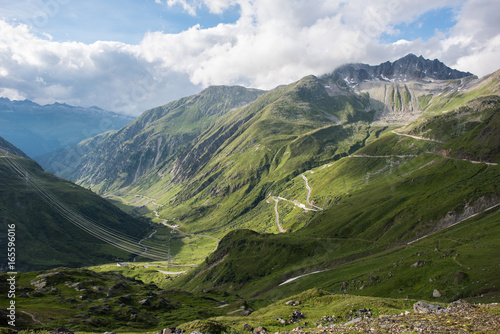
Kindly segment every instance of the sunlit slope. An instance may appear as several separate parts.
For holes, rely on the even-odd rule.
[[[434,118],[426,123],[430,129],[419,136],[406,133],[416,133],[421,123],[382,136],[357,152],[334,163],[314,168],[304,174],[312,190],[311,201],[324,211],[313,212],[314,216],[305,226],[296,232],[276,235],[260,234],[248,231],[234,231],[222,240],[217,251],[208,258],[204,265],[180,280],[178,284],[198,289],[207,287],[238,290],[249,295],[259,295],[273,290],[288,279],[306,273],[349,265],[352,271],[336,277],[335,284],[371,275],[378,269],[379,262],[392,263],[400,250],[405,252],[407,247],[414,249],[423,242],[429,234],[448,228],[460,240],[447,246],[446,254],[455,254],[454,246],[463,245],[463,252],[470,255],[465,264],[450,267],[445,270],[436,265],[429,272],[430,278],[435,279],[441,269],[450,275],[459,269],[471,277],[478,274],[473,263],[479,257],[487,258],[495,253],[496,233],[481,233],[484,229],[492,231],[498,228],[498,215],[488,216],[500,201],[500,168],[495,162],[498,157],[495,145],[479,143],[498,142],[499,128],[495,126],[500,104],[491,99],[482,99],[461,108]],[[307,194],[301,174],[283,186],[282,197],[304,201]],[[493,261],[481,261],[481,282],[486,282],[499,265]],[[455,291],[443,298],[455,298],[457,294],[470,297],[485,289],[484,285],[471,288],[468,281],[464,292]],[[469,238],[461,227],[471,223],[467,218],[484,211],[480,225],[472,225],[468,228],[476,233]],[[477,154],[453,156],[453,152],[463,152],[482,145],[483,149]],[[409,294],[418,297],[428,293],[419,285],[409,289]],[[383,289],[399,289],[404,282],[393,280]],[[454,279],[447,276],[437,285],[442,289]],[[448,138],[438,135],[441,126],[448,127]],[[440,264],[443,253],[437,252],[430,257]],[[395,271],[403,270],[411,282],[407,267],[394,265]],[[289,221],[283,220],[282,225],[286,227],[296,218],[289,215]],[[299,285],[289,293],[300,291],[305,286]],[[363,259],[367,259],[366,265],[355,266]],[[382,295],[382,290],[374,289],[373,293]],[[291,210],[281,206],[281,201],[278,210]],[[420,275],[418,284],[425,284]],[[288,217],[281,211],[279,217]],[[471,253],[470,248],[477,250],[476,254]],[[368,260],[375,255],[378,260]],[[268,204],[268,210],[273,210],[272,205]],[[330,275],[325,272],[321,278]],[[315,281],[312,275],[309,282]]]

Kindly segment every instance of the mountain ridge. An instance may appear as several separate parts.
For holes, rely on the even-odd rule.
[[[29,156],[37,159],[42,155],[60,148],[74,145],[83,140],[103,132],[120,128],[132,121],[133,117],[115,113],[96,107],[87,108],[60,103],[41,105],[29,100],[19,101],[12,101],[6,98],[0,98],[0,134],[15,145],[20,148]]]
[[[447,80],[460,79],[469,76],[474,76],[469,72],[462,72],[448,67],[437,59],[431,60],[423,58],[423,56],[418,57],[413,54],[409,54],[393,62],[388,61],[375,66],[359,63],[349,64],[343,65],[336,69],[330,74],[324,77],[333,76],[337,76],[341,78],[352,88],[364,81],[373,81],[402,82],[418,80]]]

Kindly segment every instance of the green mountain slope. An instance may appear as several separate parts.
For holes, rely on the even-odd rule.
[[[192,140],[212,125],[215,120],[235,108],[252,101],[263,92],[241,87],[211,87],[196,96],[188,97],[148,111],[119,131],[88,140],[74,149],[67,150],[66,153],[56,152],[53,158],[47,157],[42,161],[44,166],[48,171],[59,173],[69,169],[73,171],[70,178],[103,193],[119,189],[130,185],[149,172],[153,175],[157,174],[161,177],[166,173],[173,160],[190,145]],[[70,157],[77,154],[77,160]]]
[[[148,228],[147,222],[131,217],[93,193],[76,185],[44,172],[36,162],[12,153],[19,153],[12,149],[12,145],[1,139],[0,144],[0,213],[3,228],[0,241],[0,247],[7,249],[7,236],[8,226],[15,225],[16,243],[16,269],[21,271],[66,266],[74,267],[113,261],[118,258],[127,259],[133,256],[128,250],[135,250],[137,254],[142,252],[143,247],[137,244],[127,244],[125,240],[139,240],[146,232]],[[4,266],[7,266],[6,251],[2,256]],[[113,241],[118,248],[112,246],[106,241]]]
[[[176,220],[180,226],[191,232],[207,232],[213,235],[222,236],[231,229],[249,227],[264,231],[275,231],[272,215],[263,212],[263,217],[252,209],[262,203],[268,192],[279,192],[282,184],[320,162],[334,161],[355,151],[380,134],[387,126],[370,126],[375,112],[369,97],[346,91],[341,95],[331,92],[347,89],[343,83],[325,82],[312,75],[290,85],[279,87],[267,93],[246,90],[240,87],[213,87],[199,94],[147,112],[130,125],[115,133],[105,135],[80,143],[81,152],[87,152],[72,169],[70,179],[108,196],[119,197],[121,201],[132,202],[137,194],[155,198],[155,202],[169,206],[155,207],[162,219]],[[234,107],[252,100],[254,101],[240,108]],[[60,162],[65,160],[65,154],[57,156]],[[94,142],[96,146],[87,150],[88,146]],[[306,223],[302,219],[296,227]],[[223,108],[220,101],[226,101]]]
[[[357,89],[350,88],[342,78],[334,75],[320,79],[312,76],[267,92],[250,90],[240,87],[212,87],[201,93],[146,112],[130,125],[115,133],[107,133],[82,142],[75,150],[82,154],[61,174],[122,204],[138,206],[142,213],[184,236],[186,232],[203,241],[205,250],[209,248],[207,236],[220,239],[229,232],[238,229],[249,229],[262,233],[299,232],[316,230],[318,234],[334,237],[355,236],[366,241],[384,234],[380,241],[384,245],[393,245],[396,241],[430,231],[429,222],[442,219],[447,213],[477,199],[475,187],[466,192],[456,183],[465,182],[489,165],[464,162],[466,167],[455,168],[449,163],[464,160],[495,163],[498,159],[497,114],[498,72],[480,80],[471,76],[454,80],[402,82],[362,82]],[[361,89],[368,85],[388,92],[389,85],[408,88],[408,109],[390,109],[386,101]],[[405,175],[421,167],[432,174],[418,177],[422,184],[395,177],[395,172]],[[161,231],[145,243],[159,245],[172,236]],[[422,223],[413,222],[409,225],[396,223],[407,214],[410,219],[428,219]],[[184,257],[191,248],[185,245],[171,255]],[[447,108],[456,105],[459,109],[445,113],[438,111],[443,100]],[[491,181],[489,177],[470,184],[486,188]],[[53,158],[64,162],[72,154],[61,153]],[[354,250],[367,245],[352,243],[346,248]],[[389,132],[405,123],[412,123],[394,133]],[[430,193],[425,191],[435,183],[441,185]],[[425,198],[430,203],[421,209],[420,204]],[[360,202],[364,205],[363,212],[356,210]],[[406,100],[401,90],[399,99]],[[407,118],[406,111],[414,113]],[[448,198],[445,204],[441,196]]]
[[[343,282],[352,285],[348,293],[355,293],[397,297],[401,287],[409,297],[424,298],[429,291],[424,280],[437,279],[435,286],[444,291],[442,300],[452,300],[458,297],[470,297],[488,292],[495,296],[499,293],[498,280],[494,275],[500,263],[491,259],[498,250],[496,232],[499,220],[496,211],[500,202],[500,168],[496,165],[499,129],[495,122],[500,110],[499,97],[477,99],[465,107],[433,118],[423,123],[428,127],[425,133],[426,137],[410,136],[402,132],[388,133],[375,140],[354,154],[328,165],[315,168],[304,174],[312,191],[311,200],[322,209],[304,227],[293,233],[274,235],[245,231],[234,231],[222,239],[216,252],[209,257],[202,266],[179,280],[177,284],[194,289],[204,288],[233,289],[246,296],[273,296],[275,291],[285,291],[290,294],[299,292],[321,282],[320,286],[339,289]],[[443,249],[425,255],[432,264],[425,268],[425,276],[412,277],[411,264],[417,261],[416,250],[434,249],[437,241]],[[303,177],[300,175],[283,186],[282,197],[303,200],[306,195]],[[282,283],[293,277],[326,269],[330,270],[311,276],[306,285],[296,284],[294,288],[276,288]],[[477,277],[480,284],[471,287],[470,281],[453,283],[453,276],[459,270],[466,277]],[[385,275],[398,277],[378,285],[376,277],[370,280],[383,266],[392,264],[384,269]],[[417,134],[422,123],[418,122],[400,130]],[[456,259],[457,254],[466,254],[457,265],[449,266],[450,257]],[[450,227],[447,236],[424,237]],[[480,220],[464,220],[485,211]],[[293,221],[296,216],[286,215],[282,224],[287,227],[287,218]],[[447,127],[446,138],[438,135],[442,127]],[[288,208],[277,206],[281,218]],[[462,130],[456,133],[449,124],[454,124]],[[296,185],[301,183],[303,189],[300,193]],[[482,148],[478,152],[471,151],[472,147]],[[364,290],[369,284],[378,286]],[[462,152],[474,152],[467,157]],[[466,231],[476,231],[469,236]]]

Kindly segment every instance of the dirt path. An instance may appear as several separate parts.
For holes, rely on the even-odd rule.
[[[312,190],[312,189],[309,185],[307,177],[303,174],[301,174],[301,175],[304,180],[306,185],[306,190],[307,188],[308,192],[306,200],[307,204],[315,208],[320,211],[323,211],[323,208],[321,208],[312,204],[310,201],[310,197]],[[313,173],[312,171],[309,172]]]
[[[139,194],[130,194],[133,195],[136,197],[142,197],[147,199],[154,205],[162,207],[165,205],[159,204],[155,202],[158,199],[151,198],[147,196]]]
[[[280,233],[282,233],[286,232],[286,230],[282,228],[282,227],[279,222],[279,216],[278,207],[279,199],[275,198],[272,199],[275,201],[275,207],[274,207],[276,218],[276,223],[278,227]]]
[[[168,275],[174,275],[183,274],[187,272],[188,271],[172,272],[168,271],[164,271],[158,270],[158,272]]]
[[[25,314],[30,316],[34,322],[41,324],[43,326],[47,326],[39,320],[37,319],[36,318],[34,315],[28,312],[24,311],[19,311]]]
[[[219,243],[220,241],[221,240],[212,236],[202,234],[188,233],[184,232],[179,229],[178,230],[178,225],[174,225],[168,224],[166,219],[162,219],[159,217],[159,213],[156,211],[154,211],[156,218],[154,219],[157,219],[161,221],[161,225],[162,224],[172,229],[173,230],[185,235],[191,236],[195,236],[211,238]]]
[[[471,218],[500,206],[500,203],[497,204],[492,206],[485,209],[480,212],[473,214],[458,221],[452,224],[442,228],[440,230],[434,231],[428,234],[418,238],[414,240],[407,243],[407,245],[409,245],[416,242],[421,240],[433,234],[438,232],[456,225]]]
[[[408,137],[419,140],[423,140],[435,142],[442,143],[446,143],[444,142],[439,140],[417,136],[405,134],[399,133],[393,130],[390,132],[399,136],[403,136]]]
[[[418,155],[411,154],[409,155],[387,155],[375,156],[360,154],[362,155],[351,155],[347,157],[354,158],[394,158],[392,157],[400,158],[417,157]]]
[[[488,162],[482,161],[478,161],[466,159],[461,159],[448,156],[441,154],[437,152],[426,152],[428,153],[440,156],[445,158],[448,159],[460,161],[466,161],[475,164],[485,164],[489,166],[496,166],[499,164],[497,163]]]
[[[328,269],[324,270],[318,271],[308,273],[291,278],[285,281],[278,285],[280,286],[284,285],[296,280],[297,279],[314,274],[315,274],[327,271],[332,269]]]
[[[133,260],[133,262],[136,262],[137,257],[142,255],[146,253],[148,249],[147,246],[143,245],[142,242],[148,239],[152,238],[152,236],[157,232],[156,228],[148,237],[142,239],[137,243],[140,245],[143,247],[144,247],[144,251],[140,254],[135,256]]]

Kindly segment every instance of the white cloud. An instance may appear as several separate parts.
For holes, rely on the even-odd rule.
[[[183,9],[191,15],[194,16],[196,15],[196,9],[199,5],[196,0],[196,2],[191,1],[189,4],[187,0],[166,0],[167,5],[170,6],[178,5],[182,6]]]
[[[238,84],[267,89],[299,79],[308,74],[321,75],[346,62],[367,62],[373,64],[396,59],[410,52],[430,58],[438,58],[449,65],[481,75],[497,70],[500,48],[500,27],[496,15],[500,10],[500,4],[490,0],[467,0],[457,11],[457,23],[448,36],[437,35],[427,41],[417,40],[412,41],[402,40],[389,45],[380,44],[379,39],[383,33],[392,33],[396,24],[414,22],[428,10],[455,5],[451,0],[396,0],[388,1],[356,0],[345,2],[338,0],[165,0],[154,0],[168,6],[180,6],[193,16],[203,3],[213,13],[221,13],[233,6],[239,6],[241,15],[237,22],[204,29],[198,25],[177,34],[168,34],[161,32],[147,32],[139,45],[103,41],[90,44],[72,42],[56,42],[33,33],[28,26],[12,24],[0,20],[0,96],[26,98],[41,102],[57,101],[81,105],[97,105],[107,109],[136,114],[146,109],[198,91],[203,87],[215,84]]]

